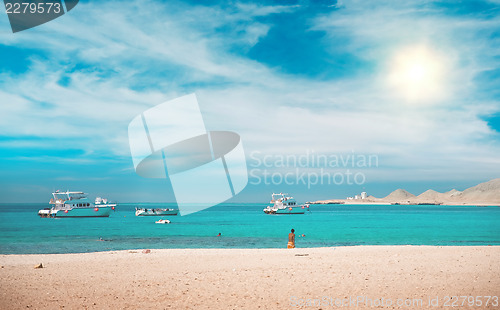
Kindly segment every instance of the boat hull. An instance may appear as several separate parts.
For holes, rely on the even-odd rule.
[[[87,208],[76,208],[65,210],[40,210],[38,214],[42,217],[63,218],[88,217],[109,217],[112,210],[112,207],[107,207],[99,206],[101,207]],[[41,212],[43,211],[50,211],[48,212]]]
[[[306,209],[302,209],[302,207],[296,207],[291,210],[289,209],[291,208],[273,209],[264,209],[264,212],[267,214],[273,214],[282,215],[287,214],[285,215],[298,214],[305,214]]]
[[[173,216],[178,215],[178,210],[174,209],[170,209],[168,210],[146,210],[148,211],[141,210],[137,210],[135,214],[137,216]]]
[[[305,213],[305,209],[299,208],[292,208],[292,210],[289,210],[289,208],[284,208],[286,209],[278,209],[275,214],[303,214]]]

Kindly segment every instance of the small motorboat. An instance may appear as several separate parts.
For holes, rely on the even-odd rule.
[[[171,221],[167,219],[166,220],[162,219],[159,220],[154,223],[161,224],[167,224],[171,223]]]
[[[271,202],[272,206],[269,206],[262,210],[267,214],[303,214],[307,211],[309,211],[309,204],[297,205],[295,199],[287,194],[283,193],[278,193],[280,194],[273,193]]]
[[[135,216],[173,216],[178,215],[178,209],[166,208],[158,208],[154,209],[152,208],[150,209],[146,208],[136,208]]]

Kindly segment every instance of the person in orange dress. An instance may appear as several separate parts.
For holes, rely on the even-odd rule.
[[[291,229],[291,233],[289,233],[288,238],[288,242],[287,247],[288,249],[295,248],[295,238],[294,229]]]

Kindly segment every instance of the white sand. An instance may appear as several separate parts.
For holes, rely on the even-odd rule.
[[[391,300],[393,305],[378,308],[413,309],[444,309],[445,296],[471,296],[500,295],[500,247],[372,246],[355,247],[287,249],[219,249],[153,250],[149,255],[139,251],[126,251],[80,254],[46,255],[1,255],[0,309],[176,309],[372,309],[368,300],[340,307],[334,305],[335,300],[363,298]],[[439,298],[439,307],[429,307],[428,297]],[[459,309],[500,309],[490,305],[486,307],[459,307]],[[414,306],[396,306],[397,301],[414,302]],[[43,263],[44,269],[34,269],[35,264]],[[320,304],[329,301],[330,305]]]

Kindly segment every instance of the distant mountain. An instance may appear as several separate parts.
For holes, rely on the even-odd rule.
[[[403,190],[397,190],[386,197],[382,199],[387,202],[410,201],[410,203],[433,203],[456,204],[500,204],[500,178],[476,185],[461,192],[455,189],[449,191],[445,193],[440,193],[430,189],[415,197],[411,194]]]
[[[431,189],[430,189],[417,196],[416,198],[420,200],[430,200],[434,201],[437,200],[442,199],[445,194],[440,193]]]
[[[394,191],[387,196],[383,198],[383,200],[390,201],[396,201],[407,200],[416,196],[412,194],[403,189],[398,189]]]
[[[453,197],[461,194],[462,192],[455,189],[453,189],[443,194],[449,197]]]
[[[335,202],[356,203],[426,203],[430,203],[452,205],[461,205],[465,204],[470,205],[500,205],[500,177],[487,182],[482,183],[467,189],[462,192],[455,189],[442,193],[430,189],[417,196],[414,195],[403,189],[397,189],[384,198],[378,198],[370,196],[363,200],[330,200]],[[317,202],[321,204],[325,202]]]
[[[500,203],[500,177],[487,182],[479,184],[473,187],[464,190],[460,195],[456,195],[462,200],[469,201],[495,201]]]

